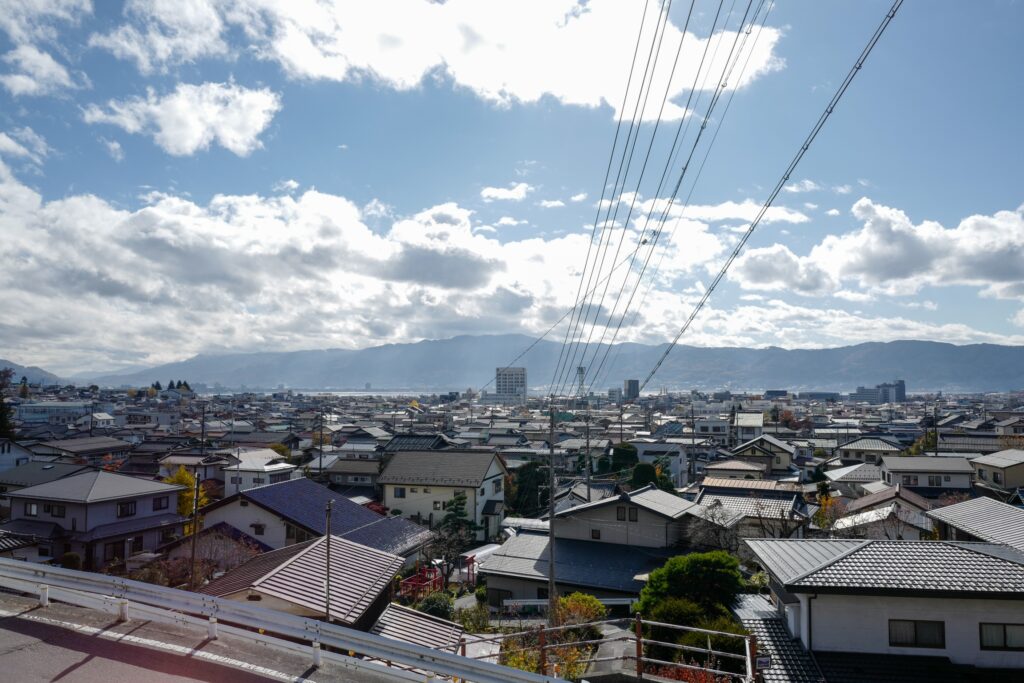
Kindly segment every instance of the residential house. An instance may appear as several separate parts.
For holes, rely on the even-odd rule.
[[[845,511],[849,514],[888,507],[895,503],[901,508],[923,514],[932,509],[933,505],[930,501],[900,483],[890,486],[886,485],[885,488],[852,501],[846,505]]]
[[[684,519],[695,504],[672,494],[648,485],[633,491],[579,505],[556,514],[555,534],[559,538],[596,541],[626,546],[664,548],[676,546],[684,540]]]
[[[1000,502],[988,497],[981,497],[931,510],[925,513],[936,522],[940,539],[963,541],[981,541],[1006,545],[1024,554],[1024,509]]]
[[[179,535],[186,520],[177,514],[178,494],[182,487],[159,482],[140,479],[102,470],[92,470],[7,493],[11,503],[11,519],[0,527],[4,531],[20,535],[33,536],[48,543],[50,555],[56,558],[66,552],[79,553],[86,569],[100,569],[139,553],[149,551]]]
[[[737,479],[761,479],[765,477],[768,465],[764,463],[735,459],[726,460],[709,463],[704,466],[704,472],[707,477]]]
[[[498,533],[504,513],[504,479],[507,473],[501,460],[494,452],[468,451],[401,451],[393,453],[377,481],[383,487],[383,504],[388,510],[400,512],[402,516],[420,521],[433,529],[444,516],[447,503],[457,496],[463,495],[467,498],[466,509],[468,519],[478,526],[477,540],[487,540]]]
[[[732,444],[738,444],[745,443],[755,439],[762,434],[764,426],[764,414],[759,411],[757,412],[738,412],[734,415],[732,427]]]
[[[970,462],[978,481],[1005,490],[1013,490],[1024,486],[1024,449],[1009,449],[973,458]]]
[[[823,473],[831,488],[838,491],[844,496],[850,498],[857,498],[863,495],[862,484],[881,481],[881,470],[879,466],[868,463],[862,463],[826,470]]]
[[[5,438],[0,438],[0,472],[28,463],[33,458],[33,452],[11,439]]]
[[[206,506],[201,511],[205,527],[224,523],[275,549],[305,541],[326,534],[326,504],[331,503],[331,529],[333,534],[376,549],[406,557],[410,564],[418,558],[421,550],[433,538],[429,531],[405,519],[381,515],[308,478],[300,478],[237,492]]]
[[[403,557],[352,542],[342,537],[332,535],[330,539],[330,561],[328,565],[328,538],[324,536],[259,555],[200,588],[198,592],[223,598],[257,604],[261,607],[321,620],[326,619],[329,605],[329,622],[368,631],[390,602],[393,582],[404,563]],[[328,574],[330,578],[330,595],[325,594]]]
[[[880,463],[883,457],[898,455],[904,448],[896,441],[884,437],[876,436],[862,436],[846,442],[836,448],[834,452],[845,464],[867,463],[874,464]]]
[[[30,449],[38,456],[53,456],[60,459],[75,462],[83,462],[90,465],[99,466],[123,461],[133,449],[133,444],[119,439],[104,436],[102,437],[84,437],[53,441],[48,441],[35,445]]]
[[[17,467],[0,472],[0,508],[6,509],[7,513],[0,513],[0,517],[6,518],[9,514],[10,503],[8,498],[8,494],[25,488],[49,482],[93,469],[87,465],[57,462],[29,462]]]
[[[882,478],[887,484],[894,485],[898,483],[910,488],[927,497],[937,497],[945,493],[954,492],[964,493],[970,492],[974,470],[970,462],[965,458],[918,456],[893,456],[882,458]]]
[[[766,466],[766,471],[774,475],[781,475],[790,474],[796,451],[795,447],[769,434],[762,434],[732,449],[732,454],[735,459],[750,462],[760,463]]]
[[[274,484],[289,480],[296,476],[297,467],[284,461],[280,454],[270,448],[234,448],[219,450],[214,454],[223,457],[226,463],[220,467],[220,474],[217,478],[224,482],[225,493],[233,493],[269,484]]]
[[[946,658],[945,670],[958,666],[1000,669],[1024,669],[1024,628],[1020,617],[1024,601],[1024,555],[998,544],[880,540],[749,540],[745,541],[757,561],[769,575],[772,600],[792,636],[813,653],[826,678],[833,664],[849,660],[850,653],[860,654],[860,680],[890,680],[882,670],[875,676],[869,669],[880,661],[890,667],[895,656],[908,665],[920,661],[919,675],[934,658]],[[849,680],[838,675],[827,680]]]
[[[830,534],[842,538],[856,538],[902,540],[920,540],[929,538],[933,530],[933,524],[925,515],[912,509],[902,507],[895,502],[868,510],[845,515],[834,521],[829,530]]]

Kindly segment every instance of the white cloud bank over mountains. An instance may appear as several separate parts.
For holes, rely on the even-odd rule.
[[[89,194],[46,201],[0,162],[0,253],[6,314],[0,324],[0,349],[61,370],[73,366],[109,367],[131,363],[164,362],[210,349],[281,349],[351,347],[465,334],[518,331],[539,333],[565,312],[575,297],[589,232],[500,242],[469,210],[451,202],[389,221],[382,230],[368,227],[369,213],[344,197],[311,190],[294,195],[218,195],[203,205],[175,195],[153,193],[144,207],[129,211]],[[915,337],[954,341],[1024,341],[978,331],[962,324],[934,324],[827,308],[811,308],[789,301],[763,300],[726,308],[709,307],[685,341],[697,344],[830,346],[859,340]],[[820,252],[832,254],[848,244],[869,245],[878,231],[901,230],[938,243],[920,252],[931,256],[910,277],[939,284],[968,281],[1002,296],[1024,283],[1024,274],[1003,268],[980,280],[985,268],[970,240],[984,237],[998,254],[1018,253],[1003,232],[1010,227],[1020,239],[1021,211],[969,218],[953,230],[930,224],[914,227],[900,212],[860,200],[854,212],[865,224],[857,231],[827,240]],[[625,328],[618,339],[660,342],[672,335],[700,292],[693,284],[717,269],[734,236],[697,219],[683,219],[670,240],[657,282],[634,329]],[[886,277],[888,260],[866,261],[848,256],[836,268],[854,280]],[[743,286],[773,290],[776,275],[753,267],[753,257],[741,269]],[[797,282],[789,288],[820,289],[815,273],[796,256]],[[928,274],[922,267],[956,262],[960,270]],[[637,229],[626,231],[623,255],[636,247]],[[958,254],[942,254],[941,247],[960,250]]]

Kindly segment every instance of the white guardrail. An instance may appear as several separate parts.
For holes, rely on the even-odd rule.
[[[105,575],[0,558],[0,587],[39,596],[43,605],[51,598],[72,604],[109,611],[115,608],[125,620],[133,610],[150,619],[207,626],[211,638],[221,629],[234,635],[256,639],[282,649],[305,651],[316,665],[324,655],[344,665],[400,679],[424,681],[423,673],[412,677],[409,672],[350,657],[332,656],[320,648],[328,647],[400,666],[475,683],[555,683],[564,679],[528,672],[407,643],[340,626],[226,599]],[[308,646],[273,636],[308,642]],[[242,627],[263,629],[259,634]]]

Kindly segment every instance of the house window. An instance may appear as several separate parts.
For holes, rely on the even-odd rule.
[[[1002,477],[1000,472],[993,471],[993,483],[998,484],[1002,484]]]
[[[24,505],[24,514],[30,517],[34,517],[38,516],[38,506],[36,503],[32,503],[26,502]]]
[[[289,481],[292,473],[288,472],[272,474],[269,477],[271,485],[277,483],[284,481]]]
[[[549,598],[548,587],[537,587],[537,599],[541,600],[545,600]]]
[[[1024,651],[1024,624],[980,623],[980,646],[982,650],[1009,650]]]
[[[638,522],[638,508],[634,507],[629,507],[629,522]]]
[[[410,488],[409,491],[409,493],[414,494],[418,493],[418,488]]]
[[[493,493],[498,493],[502,491],[502,480],[499,478],[493,481],[492,485],[493,489]]]
[[[103,555],[103,562],[111,562],[118,558],[123,551],[123,542],[112,542],[104,544]]]
[[[139,553],[143,551],[143,536],[139,535],[132,538],[131,543],[131,553]]]
[[[253,484],[256,485],[261,485],[265,483],[266,479],[262,477],[254,477],[253,480]]]
[[[423,489],[423,493],[428,494],[431,492],[430,488],[428,487],[424,487]]]
[[[263,524],[256,523],[251,525],[251,527],[255,536],[264,536],[266,526]]]
[[[986,470],[979,468],[977,472],[979,479],[984,480],[982,481],[987,480],[987,475]]]
[[[118,518],[133,516],[136,514],[136,505],[135,501],[129,501],[125,502],[117,503],[117,516]]]
[[[931,487],[942,487],[942,479],[940,475],[929,475],[928,480],[928,485]]]
[[[945,648],[944,621],[889,620],[889,642],[892,647]]]
[[[484,497],[486,492],[485,489],[486,488],[480,488],[479,493],[479,495],[480,497]]]
[[[394,498],[398,499],[402,499],[406,497],[406,491],[404,487],[394,487]]]
[[[435,511],[439,511],[442,509],[441,506],[441,502],[439,501],[434,501],[433,504],[433,508]]]
[[[167,509],[169,505],[169,496],[161,496],[153,499],[153,511],[158,511]]]
[[[909,486],[914,486],[918,485],[918,475],[902,475],[902,484]]]
[[[39,545],[37,551],[38,557],[51,557],[51,546]]]
[[[66,515],[66,507],[63,505],[53,505],[50,512],[51,516],[57,518],[64,518]]]
[[[601,538],[601,533],[600,529],[591,529],[591,536],[592,540],[600,540]]]
[[[775,459],[775,464],[781,464],[781,458],[780,456],[776,456]]]
[[[950,482],[951,480],[951,475],[944,475],[943,478],[944,482]]]
[[[233,484],[238,485],[242,483],[242,478],[239,476],[232,476],[230,479],[230,483]]]

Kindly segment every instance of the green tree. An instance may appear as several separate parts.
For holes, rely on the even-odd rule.
[[[671,558],[661,567],[651,572],[647,583],[641,591],[637,609],[643,615],[650,612],[660,600],[673,597],[685,598],[707,609],[731,606],[744,585],[737,558],[724,551],[713,551],[704,553],[695,553]]]
[[[13,374],[12,368],[5,368],[0,371],[0,438],[15,439],[15,433],[10,410],[10,408],[3,397],[10,385]]]
[[[687,632],[677,639],[678,644],[698,648],[707,648],[710,642],[711,649],[720,652],[725,652],[740,655],[745,654],[745,639],[721,634],[729,633],[744,636],[750,633],[726,613],[704,619],[694,624],[698,628],[719,632],[714,636],[699,632]],[[731,658],[716,658],[717,668],[741,673],[745,666],[744,661]],[[686,660],[694,660],[701,664],[706,664],[708,655],[690,651],[686,655]]]
[[[162,391],[162,387],[161,382],[157,381],[152,384],[152,388],[156,390],[157,391]]]
[[[922,455],[930,452],[934,452],[936,448],[936,436],[934,431],[929,430],[912,444],[907,451],[907,455]]]
[[[179,467],[173,474],[162,481],[166,483],[184,487],[178,494],[178,514],[187,517],[191,517],[193,509],[193,502],[196,488],[195,483],[195,476],[183,466]],[[210,502],[205,489],[201,484],[198,488],[199,492],[198,507],[201,508]],[[185,531],[186,535],[192,533],[191,524],[186,524]]]
[[[618,444],[613,447],[610,466],[612,472],[620,472],[624,470],[628,470],[635,466],[639,461],[636,447],[628,443],[624,442]]]
[[[602,455],[598,459],[597,463],[597,467],[596,474],[606,474],[610,471],[611,467],[611,462],[607,456]]]
[[[24,399],[29,399],[29,390],[27,378],[26,376],[22,376],[19,388],[19,398]]]
[[[514,470],[514,484],[511,491],[506,491],[505,501],[513,513],[522,516],[532,516],[542,509],[546,508],[548,501],[547,471],[538,462],[529,462]]]
[[[283,458],[287,459],[291,459],[291,452],[289,448],[283,444],[279,443],[274,443],[269,445],[269,448],[274,451]]]
[[[439,591],[427,594],[416,606],[417,610],[427,614],[447,620],[452,620],[454,609],[453,601],[450,595],[444,592]]]
[[[642,487],[652,483],[657,483],[658,478],[656,469],[654,465],[647,463],[639,463],[633,469],[632,475],[630,483],[634,489]]]
[[[445,505],[446,513],[436,529],[435,541],[428,547],[428,553],[432,558],[441,560],[441,568],[446,586],[457,567],[461,553],[470,547],[476,539],[476,532],[481,528],[468,517],[466,510],[467,497],[463,494],[456,496]]]

